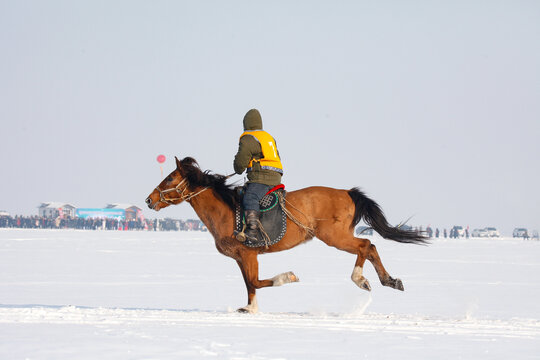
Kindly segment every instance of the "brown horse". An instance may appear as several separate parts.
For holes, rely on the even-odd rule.
[[[342,190],[324,187],[311,187],[287,193],[286,199],[287,207],[295,221],[287,218],[287,231],[281,241],[268,247],[252,248],[246,246],[237,240],[234,235],[235,219],[234,208],[241,201],[233,186],[225,184],[228,177],[201,171],[197,163],[193,158],[188,157],[181,160],[176,159],[177,168],[158,185],[145,201],[151,209],[158,211],[170,205],[178,205],[184,201],[188,201],[215,239],[215,245],[219,252],[236,260],[244,278],[248,294],[248,304],[237,311],[253,313],[257,313],[256,289],[300,281],[293,272],[282,273],[270,279],[260,280],[258,274],[258,254],[276,252],[290,249],[315,237],[329,245],[358,256],[351,277],[353,282],[363,289],[370,291],[372,287],[362,273],[365,260],[369,260],[375,268],[382,285],[404,291],[402,280],[392,278],[385,269],[375,247],[368,239],[356,238],[353,233],[355,227],[362,219],[384,238],[405,243],[426,243],[426,238],[421,233],[390,226],[379,206],[356,188],[349,190]]]

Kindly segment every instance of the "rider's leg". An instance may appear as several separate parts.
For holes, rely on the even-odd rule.
[[[246,236],[249,238],[257,238],[257,231],[260,215],[260,211],[259,202],[264,196],[272,187],[264,184],[256,183],[248,183],[243,199],[243,204],[245,212],[246,222]]]

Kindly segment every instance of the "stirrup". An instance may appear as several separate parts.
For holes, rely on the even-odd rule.
[[[236,230],[233,232],[235,237],[239,242],[244,243],[247,239],[247,237],[245,233],[246,227],[245,223],[241,231]]]
[[[243,231],[240,232],[235,230],[234,233],[234,234],[236,238],[239,242],[243,243],[249,239],[250,240],[253,242],[254,242],[258,241],[257,237],[250,236],[248,235]]]
[[[243,231],[241,232],[240,232],[236,230],[234,232],[235,239],[242,243],[244,243],[247,239],[247,237]]]

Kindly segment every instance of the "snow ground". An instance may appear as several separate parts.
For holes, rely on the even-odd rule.
[[[372,293],[358,289],[350,279],[355,257],[327,246],[316,240],[286,252],[259,256],[261,279],[291,270],[299,276],[300,283],[258,290],[259,315],[238,314],[233,310],[246,304],[246,292],[241,275],[234,261],[218,253],[209,234],[193,232],[131,232],[51,230],[0,230],[0,359],[357,359],[540,359],[540,242],[508,239],[436,240],[429,246],[404,245],[374,237],[383,263],[392,276],[401,278],[405,286],[405,293],[381,286],[371,265],[366,263],[364,274],[371,282]]]

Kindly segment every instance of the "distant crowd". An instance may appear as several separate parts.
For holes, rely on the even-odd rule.
[[[196,219],[183,220],[166,218],[167,219],[144,219],[140,218],[131,220],[127,220],[104,218],[96,218],[62,217],[53,218],[40,216],[18,216],[0,215],[0,228],[46,229],[68,229],[91,230],[115,230],[138,231],[207,231],[206,227],[200,220]],[[407,225],[401,225],[400,228],[406,230],[416,230],[424,233],[430,238],[452,238],[450,239],[477,237],[482,236],[475,233],[477,229],[470,233],[468,228],[457,226],[449,230],[445,229],[433,228],[429,226],[424,229],[421,227],[414,227]],[[356,234],[373,235],[373,229],[364,226],[361,226],[356,229]],[[520,233],[514,233],[513,237],[530,239],[526,229],[515,229],[523,231]],[[531,239],[539,240],[538,231],[534,230]],[[490,237],[499,237],[498,231],[496,235],[490,235]]]
[[[430,238],[449,238],[453,239],[462,238],[467,238],[467,239],[471,237],[471,235],[468,228],[463,229],[462,227],[457,228],[455,227],[448,231],[444,228],[441,232],[438,227],[433,230],[429,225],[425,230],[425,234]],[[424,231],[421,226],[420,228],[415,228],[415,230],[418,230],[422,232]],[[496,237],[500,237],[497,234]]]
[[[52,218],[36,216],[0,216],[0,228],[48,229],[68,229],[91,230],[137,230],[160,231],[206,231],[206,227],[198,220],[160,219],[138,219],[128,220],[101,218],[73,218],[69,217],[61,218]]]
[[[457,230],[453,228],[448,232],[447,229],[442,229],[442,235],[438,228],[436,228],[434,232],[431,227],[427,227],[426,232],[429,238],[433,238],[433,237],[437,238],[441,237],[446,238],[458,238],[463,237],[468,238],[470,237],[469,230],[467,229],[463,230],[463,232],[461,235]]]
[[[469,229],[459,229],[453,228],[448,231],[445,229],[439,230],[439,228],[435,228],[435,230],[429,226],[424,230],[423,227],[414,227],[407,225],[401,225],[400,228],[404,230],[412,230],[420,232],[426,234],[430,238],[470,238]]]

